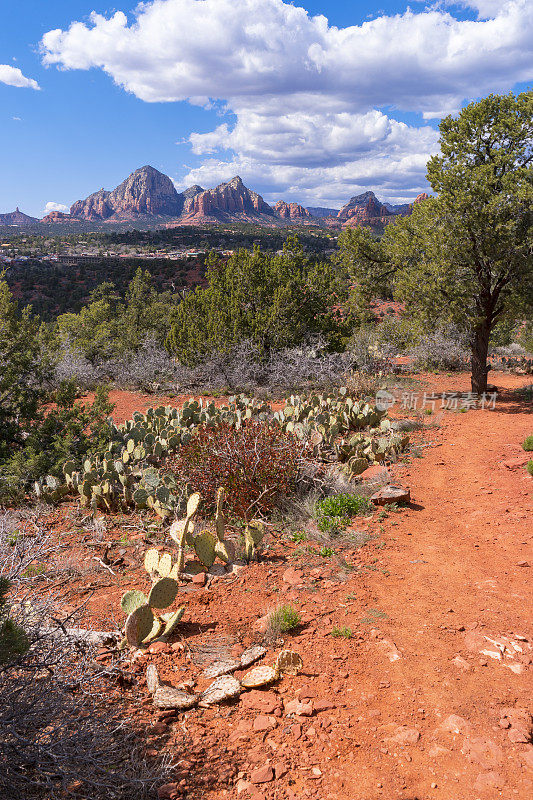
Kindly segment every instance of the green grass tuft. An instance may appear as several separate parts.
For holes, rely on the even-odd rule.
[[[339,627],[335,626],[331,632],[331,636],[335,638],[342,638],[349,639],[353,637],[353,633],[351,629],[347,626]]]
[[[282,605],[270,613],[268,620],[267,633],[271,635],[277,635],[291,631],[300,625],[301,621],[300,615],[292,605]]]
[[[344,529],[354,516],[367,514],[372,511],[373,506],[369,498],[365,496],[353,494],[341,494],[332,496],[316,502],[315,511],[318,526],[321,531],[327,533],[334,534]]]

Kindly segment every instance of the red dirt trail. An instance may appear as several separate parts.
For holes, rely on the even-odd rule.
[[[424,431],[422,457],[396,468],[393,477],[411,488],[412,505],[400,512],[354,523],[354,529],[370,531],[376,538],[363,547],[341,554],[354,569],[343,569],[336,560],[302,555],[293,543],[275,542],[263,562],[250,566],[229,586],[224,580],[186,594],[185,640],[191,643],[208,628],[234,638],[236,652],[256,638],[252,628],[257,618],[279,603],[291,602],[300,612],[305,625],[285,638],[284,646],[299,651],[304,661],[304,672],[265,691],[247,693],[233,706],[193,711],[165,721],[166,734],[148,737],[149,746],[168,746],[186,762],[169,797],[209,800],[435,800],[524,800],[533,796],[533,745],[531,736],[533,640],[531,608],[533,480],[523,468],[528,458],[519,445],[533,430],[532,406],[509,391],[528,383],[527,377],[492,372],[491,380],[502,389],[495,410],[470,410],[466,413],[445,412],[440,426]],[[193,666],[178,649],[167,647],[166,652],[142,655],[133,666],[140,679],[149,660],[176,686]],[[468,375],[423,376],[429,389],[468,391]],[[114,606],[124,587],[133,585],[131,571],[91,607],[95,616]],[[138,707],[140,717],[150,724],[155,717],[141,685],[136,691],[144,701]],[[332,638],[332,628],[350,627],[353,638]],[[133,409],[123,401],[116,417]],[[296,698],[303,706],[286,706]]]

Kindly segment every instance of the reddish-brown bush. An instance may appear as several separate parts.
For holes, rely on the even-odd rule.
[[[227,491],[226,509],[229,513],[242,518],[270,512],[282,498],[291,495],[294,490],[303,446],[294,438],[271,426],[259,423],[250,423],[238,430],[226,424],[213,427],[202,427],[187,446],[181,448],[178,464],[181,476],[196,490],[202,494],[205,508],[211,509],[215,503],[217,487],[224,486]]]

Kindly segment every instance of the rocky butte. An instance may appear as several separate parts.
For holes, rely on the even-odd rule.
[[[29,216],[20,211],[17,206],[16,211],[4,214],[0,214],[0,225],[19,226],[24,226],[36,224],[40,221],[39,219]]]
[[[169,177],[150,166],[145,166],[133,172],[130,176],[111,192],[102,189],[86,198],[73,204],[70,211],[72,217],[93,221],[111,219],[127,219],[142,216],[166,216],[175,217],[181,214],[186,198],[184,194],[179,194]]]
[[[368,191],[362,194],[352,197],[348,203],[338,212],[337,219],[346,227],[368,223],[374,221],[381,221],[387,217],[393,216],[393,213],[386,208],[385,204],[380,202],[372,191]]]
[[[296,203],[287,203],[284,201],[278,201],[273,207],[276,214],[280,219],[293,220],[304,220],[308,221],[313,219],[313,217],[309,210]]]
[[[197,222],[262,221],[269,222],[275,215],[274,210],[263,199],[260,195],[246,187],[239,176],[235,176],[231,181],[219,185],[213,189],[200,192],[186,202],[183,211],[183,220]]]

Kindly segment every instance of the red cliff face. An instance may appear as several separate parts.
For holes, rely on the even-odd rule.
[[[177,192],[170,178],[152,167],[146,166],[137,170],[133,173],[112,192],[101,190],[91,195],[85,200],[76,202],[71,209],[71,215],[79,219],[92,220],[104,220],[112,217],[116,219],[126,219],[141,215],[158,216],[179,216],[183,208],[184,196]]]
[[[287,203],[284,201],[278,201],[273,207],[276,215],[282,219],[295,220],[303,219],[307,220],[312,219],[311,213],[304,207],[296,203]]]
[[[230,181],[222,184],[211,190],[202,191],[195,196],[187,200],[183,212],[183,217],[188,221],[211,219],[223,221],[254,219],[264,216],[274,217],[274,211],[263,199],[260,195],[248,189],[243,183],[241,177],[237,176]]]
[[[425,200],[429,199],[431,197],[425,192],[423,192],[416,197],[413,203],[414,204],[422,202]]]
[[[393,216],[389,210],[377,199],[373,192],[369,191],[357,196],[352,197],[350,201],[338,212],[337,219],[346,226],[354,226],[376,221],[380,222],[385,218]]]
[[[51,212],[40,221],[44,224],[69,223],[78,221],[69,214],[62,212],[54,211]]]
[[[113,209],[109,202],[109,198],[112,192],[106,191],[102,188],[99,192],[94,193],[84,200],[77,201],[72,206],[70,210],[71,217],[92,221],[107,219],[113,214]]]
[[[176,216],[181,213],[183,206],[183,196],[179,195],[169,177],[150,166],[146,166],[133,173],[110,194],[109,201],[116,214],[127,214]]]

